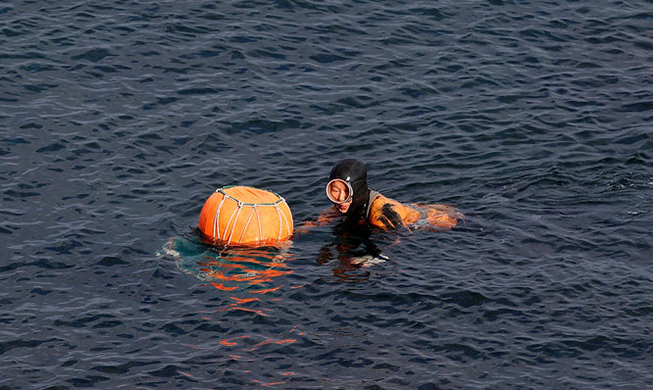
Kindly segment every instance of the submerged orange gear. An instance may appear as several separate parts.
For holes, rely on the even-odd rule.
[[[200,214],[198,226],[204,236],[216,242],[227,245],[275,245],[288,239],[293,233],[293,224],[292,215],[284,198],[270,191],[244,186],[227,186],[219,189],[208,198],[204,205]]]

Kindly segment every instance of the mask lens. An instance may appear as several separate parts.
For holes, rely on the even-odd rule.
[[[330,201],[336,204],[340,204],[345,203],[351,200],[353,191],[351,185],[347,182],[341,179],[333,179],[327,184],[326,189],[326,194]]]

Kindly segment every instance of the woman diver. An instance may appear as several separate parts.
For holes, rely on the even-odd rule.
[[[318,224],[332,219],[339,214],[344,216],[349,220],[387,230],[399,227],[405,227],[409,229],[420,227],[442,230],[454,227],[463,215],[454,208],[443,205],[403,204],[393,199],[388,198],[377,192],[368,188],[366,168],[360,160],[350,158],[341,161],[332,168],[326,190],[327,197],[334,205],[333,209],[322,213],[318,219]]]
[[[346,270],[351,266],[368,267],[388,260],[387,256],[383,255],[380,249],[370,238],[370,227],[387,230],[399,227],[404,227],[410,230],[422,227],[438,230],[452,229],[463,215],[454,208],[443,205],[405,204],[386,197],[368,187],[366,169],[363,163],[356,159],[346,159],[341,161],[332,168],[326,188],[326,195],[334,206],[320,213],[316,221],[307,222],[295,233],[305,233],[312,227],[326,224],[339,217],[346,217],[334,227],[335,241],[326,245],[321,249],[318,262],[324,263],[333,258],[332,249],[336,249],[338,258],[343,267],[333,272],[347,276]]]

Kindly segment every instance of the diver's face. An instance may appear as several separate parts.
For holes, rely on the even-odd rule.
[[[352,203],[350,188],[347,183],[341,180],[334,180],[329,183],[327,190],[327,194],[329,198],[334,204],[338,211],[343,214],[347,212]]]

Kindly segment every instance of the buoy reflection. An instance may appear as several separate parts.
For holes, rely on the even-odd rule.
[[[276,278],[293,273],[286,263],[292,259],[289,246],[281,247],[260,247],[256,248],[244,247],[219,247],[207,245],[192,237],[184,236],[170,239],[164,246],[163,253],[173,257],[178,268],[183,272],[193,276],[222,291],[236,291],[245,290],[253,294],[264,294],[278,290],[282,286],[273,284]]]

